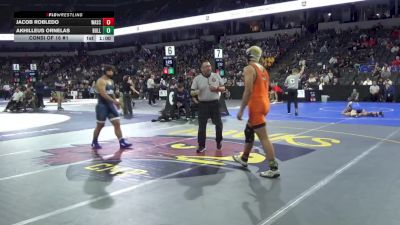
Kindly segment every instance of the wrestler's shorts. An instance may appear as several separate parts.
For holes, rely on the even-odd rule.
[[[96,118],[98,123],[105,123],[105,122],[107,118],[111,121],[112,121],[120,119],[119,116],[119,114],[116,107],[112,104],[108,104],[108,105],[102,103],[98,103],[96,106]]]

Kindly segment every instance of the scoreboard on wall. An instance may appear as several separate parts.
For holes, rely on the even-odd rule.
[[[27,68],[21,71],[20,64],[12,64],[13,77],[13,81],[16,85],[17,84],[35,83],[38,77],[37,64],[33,63],[29,65],[29,69]]]
[[[22,12],[14,12],[14,41],[17,42],[114,42],[114,27],[115,25],[114,12],[98,12],[94,11],[90,12],[53,12],[39,11],[29,12],[26,11]]]
[[[163,74],[168,75],[175,75],[175,58],[174,60],[175,54],[175,46],[165,46],[165,56],[163,59]]]
[[[224,76],[225,76],[225,69],[224,60],[222,59],[215,59],[215,61],[216,73],[220,75],[221,77]]]
[[[163,74],[168,75],[174,75],[175,73],[175,65],[174,61],[175,61],[173,57],[169,57],[167,56],[163,58]]]
[[[215,72],[221,76],[225,76],[225,66],[223,54],[223,49],[214,49],[215,68]]]

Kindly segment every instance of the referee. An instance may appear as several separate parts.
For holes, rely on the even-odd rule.
[[[304,65],[299,72],[299,69],[297,68],[292,69],[292,74],[287,77],[285,81],[285,87],[287,88],[288,92],[287,109],[289,115],[291,112],[291,103],[294,102],[295,108],[295,116],[298,116],[298,98],[297,93],[299,86],[299,82],[302,75],[304,71]]]
[[[208,119],[211,118],[212,122],[216,127],[216,136],[217,150],[221,150],[222,146],[221,140],[223,139],[222,134],[223,126],[219,106],[219,99],[220,97],[219,92],[224,92],[225,88],[223,82],[221,78],[218,74],[212,72],[211,65],[209,61],[204,61],[201,66],[201,74],[195,77],[192,84],[191,89],[191,96],[198,96],[199,102],[199,106],[198,119],[199,123],[198,134],[198,146],[197,153],[201,153],[206,150],[205,146],[206,142],[206,128]]]

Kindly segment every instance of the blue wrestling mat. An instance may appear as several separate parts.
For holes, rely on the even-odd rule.
[[[341,113],[346,106],[348,102],[329,102],[327,103],[299,103],[299,116],[295,117],[294,114],[294,106],[292,103],[292,114],[287,114],[287,107],[286,103],[271,104],[271,109],[267,119],[272,120],[280,120],[303,121],[315,122],[332,123],[340,122],[344,124],[361,124],[370,125],[393,126],[400,126],[400,103],[380,103],[366,102],[354,103],[358,104],[357,108],[362,108],[369,112],[372,111],[384,111],[384,118],[378,117],[368,117],[352,118],[343,116]],[[238,111],[238,108],[229,109],[231,115],[235,117]],[[247,111],[244,116],[244,119],[247,119]]]

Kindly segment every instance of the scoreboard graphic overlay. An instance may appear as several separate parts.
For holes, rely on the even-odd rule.
[[[41,11],[29,12],[26,11],[22,12],[14,12],[14,41],[17,42],[114,42],[114,27],[115,25],[114,12],[45,12]]]

